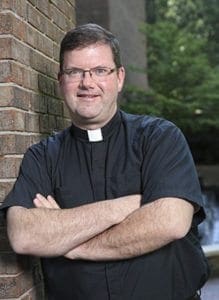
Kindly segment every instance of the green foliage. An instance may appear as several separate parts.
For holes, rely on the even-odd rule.
[[[209,59],[213,67],[214,66],[219,66],[219,21],[218,23],[219,17],[219,5],[218,0],[210,0],[206,1],[203,1],[204,10],[205,12],[204,16],[206,27],[208,30],[208,47],[207,51]]]
[[[161,117],[170,120],[179,126],[185,133],[193,134],[201,133],[199,132],[205,133],[213,129],[219,129],[219,122],[218,113],[216,112],[212,115],[212,106],[214,110],[216,106],[212,101],[213,95],[209,95],[209,104],[203,101],[203,106],[200,105],[201,101],[192,101],[184,102],[176,100],[176,98],[168,98],[161,94],[158,94],[151,90],[149,91],[140,90],[133,87],[128,87],[125,89],[124,98],[127,100],[121,104],[121,108],[126,110],[127,112],[137,114],[151,115]],[[215,98],[215,103],[219,100],[217,95]],[[202,91],[200,89],[200,94]]]
[[[148,43],[148,75],[149,81],[154,90],[168,97],[174,97],[180,100],[187,100],[191,99],[192,89],[203,82],[208,76],[210,71],[207,55],[203,53],[206,42],[204,39],[195,38],[193,34],[182,29],[178,30],[176,24],[165,21],[152,25],[148,25],[144,28],[147,33]]]
[[[148,15],[146,24],[142,25],[141,29],[142,33],[146,35],[147,41],[147,58],[148,64],[147,73],[150,89],[146,90],[141,90],[132,86],[127,87],[124,94],[122,108],[131,113],[155,115],[171,120],[183,130],[189,142],[196,160],[209,163],[219,162],[219,21],[219,9],[218,0],[146,0],[146,7]]]
[[[153,20],[149,23],[143,25],[140,30],[147,36],[147,49],[148,69],[147,73],[150,86],[150,91],[145,91],[129,86],[124,95],[125,101],[124,108],[130,112],[157,115],[169,119],[175,123],[186,132],[194,133],[206,131],[214,129],[219,129],[219,68],[213,67],[209,59],[209,50],[208,45],[211,26],[205,14],[205,5],[204,1],[196,0],[161,0],[155,1],[149,0],[150,3],[154,2],[153,9]]]

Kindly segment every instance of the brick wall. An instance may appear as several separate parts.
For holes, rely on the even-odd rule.
[[[54,0],[0,0],[0,7],[0,205],[3,201],[5,196],[11,188],[17,175],[22,156],[28,146],[55,130],[65,128],[69,121],[67,112],[59,95],[56,77],[58,68],[59,44],[65,32],[75,25],[75,0],[64,0],[60,1]],[[4,219],[0,215],[0,299],[32,299],[43,300],[41,285],[41,276],[38,259],[30,257],[23,257],[13,254],[7,239]]]

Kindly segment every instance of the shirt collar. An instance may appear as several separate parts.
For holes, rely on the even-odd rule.
[[[103,127],[97,130],[92,131],[84,130],[72,124],[71,128],[71,132],[74,137],[83,141],[90,142],[96,142],[108,139],[115,131],[119,129],[121,122],[121,115],[119,111],[117,111],[111,120]],[[101,138],[102,136],[102,140]]]

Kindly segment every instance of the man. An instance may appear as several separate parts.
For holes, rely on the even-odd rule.
[[[48,299],[101,300],[174,300],[199,299],[197,292],[207,279],[208,268],[197,237],[197,226],[204,218],[200,189],[193,161],[187,145],[179,129],[169,122],[158,118],[130,115],[118,110],[117,103],[118,94],[122,89],[126,72],[120,60],[118,40],[109,32],[96,24],[85,24],[68,32],[61,43],[59,81],[61,90],[71,114],[72,126],[58,134],[30,147],[24,157],[17,182],[1,208],[7,209],[8,234],[12,247],[17,253],[41,256],[45,283]]]

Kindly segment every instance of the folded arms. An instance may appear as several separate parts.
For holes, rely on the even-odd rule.
[[[110,200],[106,200],[69,209],[60,209],[55,200],[50,195],[46,198],[38,194],[34,200],[35,208],[31,209],[16,206],[9,208],[7,215],[8,231],[9,238],[13,248],[17,253],[41,256],[64,256],[71,259],[102,260],[113,260],[129,258],[145,254],[160,248],[174,240],[184,237],[190,229],[194,210],[193,205],[189,202],[182,199],[174,198],[161,198],[140,207],[141,195],[133,195]]]

